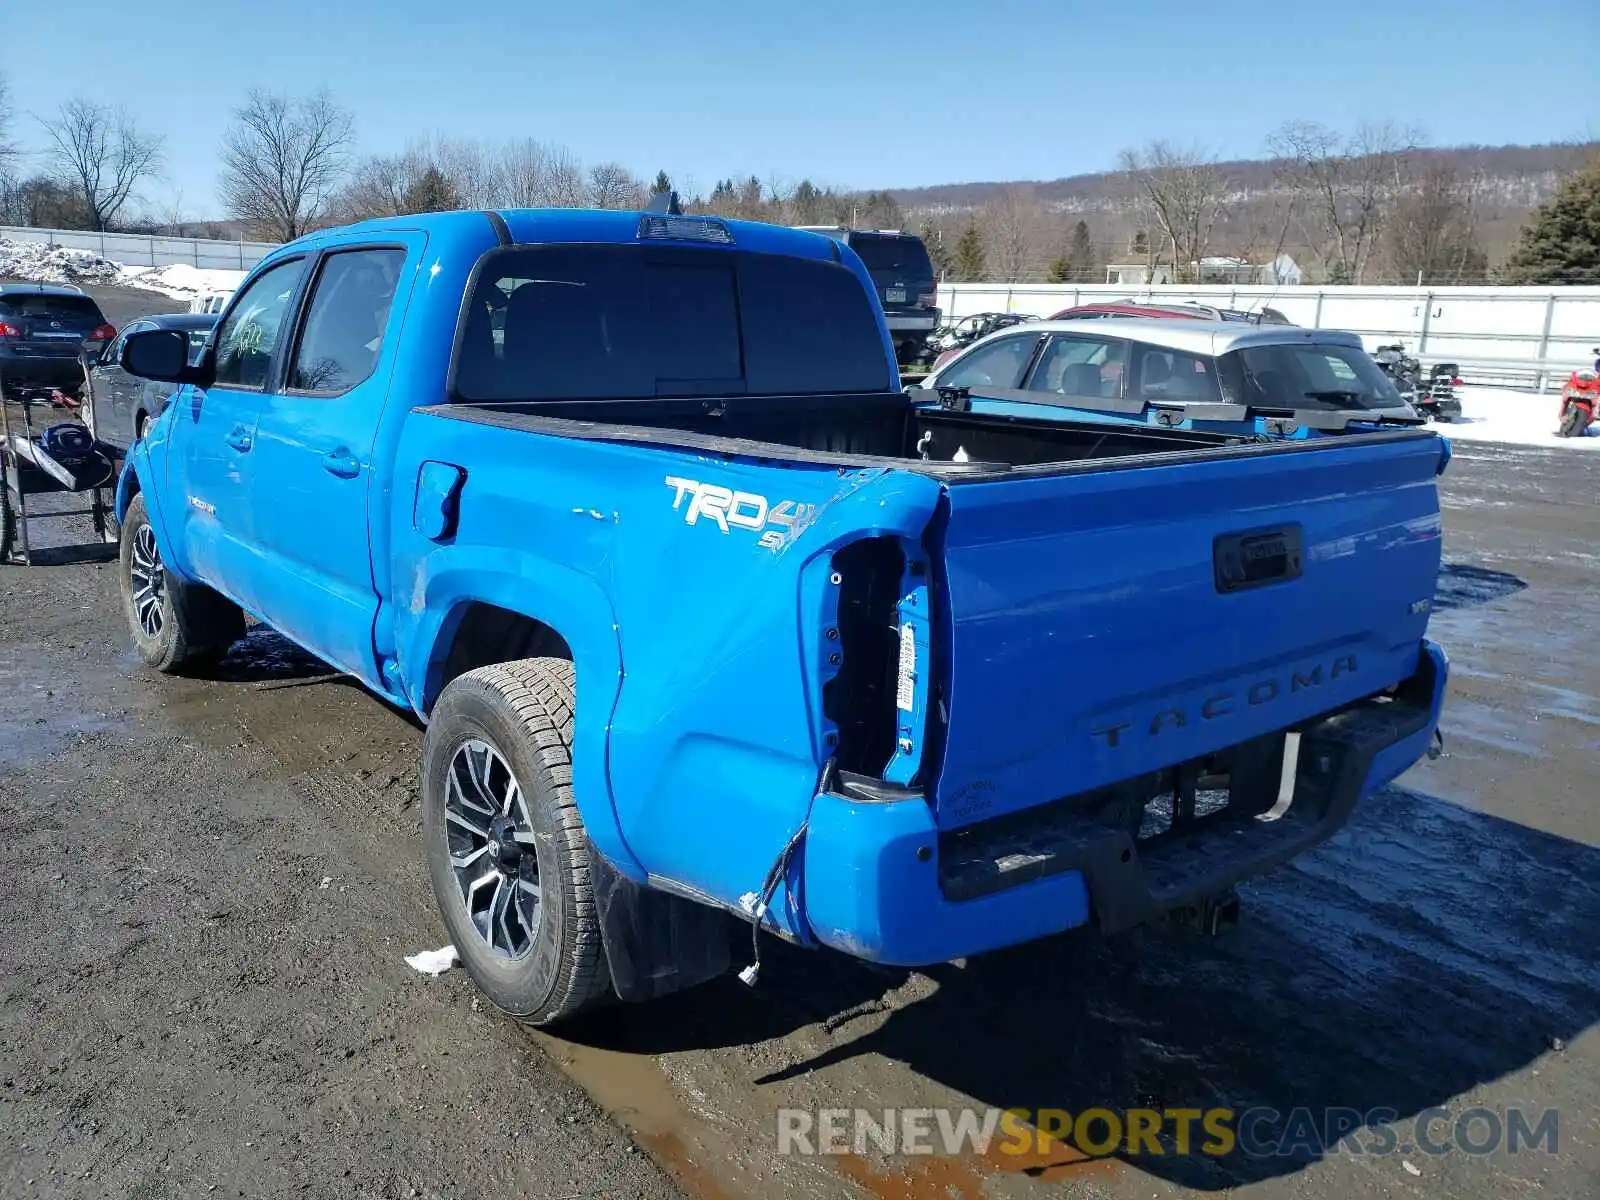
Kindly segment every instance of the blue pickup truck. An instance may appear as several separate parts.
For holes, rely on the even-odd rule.
[[[1173,914],[1222,913],[1233,885],[1321,842],[1432,745],[1447,662],[1425,635],[1440,561],[1440,438],[1417,428],[1272,444],[1214,434],[951,411],[904,391],[870,277],[850,248],[818,234],[668,211],[460,212],[388,219],[315,233],[275,250],[244,282],[195,361],[182,331],[136,332],[120,350],[128,372],[181,385],[129,457],[118,491],[124,608],[142,660],[173,672],[219,657],[253,615],[427,722],[422,754],[424,850],[445,927],[477,984],[502,1009],[534,1024],[566,1018],[608,993],[641,1001],[737,968],[761,931],[890,965],[928,965],[1088,925],[1110,933]]]

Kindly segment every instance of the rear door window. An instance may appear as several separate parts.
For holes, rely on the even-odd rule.
[[[396,248],[373,248],[332,252],[322,260],[307,309],[304,326],[289,374],[287,387],[294,391],[336,395],[366,380],[374,371],[406,252]]]
[[[1027,384],[1028,390],[1066,396],[1103,399],[1120,397],[1126,368],[1127,344],[1118,340],[1076,335],[1052,337],[1034,369]]]
[[[976,348],[938,376],[937,385],[943,387],[983,387],[1014,389],[1018,386],[1039,339],[1037,334],[1021,334],[999,339]]]
[[[722,250],[630,245],[551,245],[490,252],[481,265],[459,332],[453,382],[456,397],[469,401],[560,400],[881,392],[889,386],[888,358],[869,294],[855,275],[838,263]]]
[[[1144,402],[1193,403],[1219,403],[1222,398],[1215,363],[1208,357],[1160,347],[1139,345],[1136,355],[1137,365],[1135,395]]]

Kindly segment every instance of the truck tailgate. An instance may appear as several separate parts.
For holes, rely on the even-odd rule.
[[[1441,553],[1437,479],[1443,450],[1435,435],[1406,432],[1229,451],[1177,461],[1117,462],[1092,470],[948,485],[940,540],[944,580],[939,640],[947,725],[933,796],[940,828],[955,828],[1194,759],[1284,728],[1394,685],[1414,672],[1431,605]]]

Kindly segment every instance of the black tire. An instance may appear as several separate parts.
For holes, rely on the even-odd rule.
[[[185,583],[166,570],[155,545],[143,495],[135,495],[122,523],[119,558],[122,605],[139,657],[148,665],[166,673],[178,673],[186,668],[220,658],[245,632],[244,616],[238,606],[204,585]]]
[[[3,469],[0,469],[0,563],[9,562],[16,539],[17,531],[16,516],[11,502],[9,489],[5,482]]]
[[[1559,432],[1560,436],[1567,437],[1582,436],[1586,431],[1588,423],[1582,409],[1574,405],[1567,411],[1562,420]]]
[[[561,658],[529,658],[476,669],[459,676],[444,689],[431,715],[423,749],[423,831],[427,865],[444,924],[467,972],[492,1004],[519,1020],[538,1027],[565,1020],[607,997],[610,986],[593,886],[594,871],[585,830],[573,796],[571,757],[575,700],[573,663]],[[504,815],[490,821],[462,808],[467,776],[486,745],[520,791],[522,807],[509,800]],[[494,912],[504,885],[511,903],[523,904],[531,865],[537,892],[532,912],[511,909],[511,921],[496,927]],[[493,763],[483,768],[486,813],[500,806]],[[507,838],[526,846],[509,865]],[[486,834],[461,822],[462,815],[481,824]],[[524,934],[525,944],[518,950],[516,932]],[[486,904],[475,902],[493,889]]]
[[[114,499],[112,505],[108,505],[103,515],[103,520],[100,535],[103,542],[108,545],[120,545],[121,535],[121,524],[115,513]]]

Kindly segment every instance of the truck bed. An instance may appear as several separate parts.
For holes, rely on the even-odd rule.
[[[606,441],[643,442],[726,455],[848,466],[892,466],[952,482],[1026,473],[1105,469],[1112,465],[1142,466],[1158,455],[1170,461],[1308,451],[1317,445],[1216,433],[1025,418],[930,408],[902,392],[846,396],[741,397],[724,399],[444,404],[418,410],[428,414],[544,434]],[[1435,436],[1422,430],[1398,430],[1340,438],[1339,444]]]

